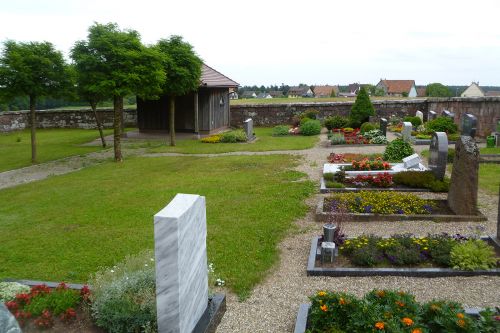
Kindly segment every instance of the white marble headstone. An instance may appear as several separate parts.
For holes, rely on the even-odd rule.
[[[417,112],[416,110],[416,117],[420,118],[422,122],[423,125],[424,121],[424,116],[423,112],[422,112],[418,110]]]
[[[183,194],[177,194],[169,204],[154,216],[155,255],[156,261],[156,289],[158,333],[191,333],[208,306],[208,280],[206,242],[206,216],[205,197],[197,195]]]
[[[404,166],[407,169],[418,168],[420,164],[422,161],[419,155],[417,154],[413,154],[411,155],[406,157],[402,159]]]
[[[411,140],[412,124],[411,122],[403,122],[403,127],[401,132],[403,140],[408,142]]]

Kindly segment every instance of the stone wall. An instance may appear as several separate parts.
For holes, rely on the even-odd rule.
[[[36,110],[37,124],[37,128],[78,128],[87,129],[96,128],[96,124],[93,112],[89,110],[60,110],[56,111],[50,110]],[[29,128],[30,124],[30,118],[29,111],[20,111],[16,112],[0,112],[0,132],[5,132]],[[102,121],[105,128],[111,128],[113,125],[113,109],[103,109],[97,111],[99,119]],[[126,109],[124,113],[125,127],[137,127],[137,114],[135,109]]]

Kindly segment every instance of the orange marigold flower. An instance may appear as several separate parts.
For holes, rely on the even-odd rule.
[[[414,329],[410,332],[413,333],[422,333],[422,330],[419,328],[415,328],[417,329]]]
[[[379,330],[383,330],[385,327],[385,326],[384,322],[378,322],[375,324],[375,328]]]
[[[327,309],[327,305],[324,305],[320,306],[320,309],[325,312],[327,312],[328,308]]]
[[[462,313],[457,313],[456,317],[457,315],[457,318],[462,319],[464,318],[464,314]]]
[[[340,298],[339,303],[341,305],[347,304],[346,303],[346,301],[342,298]]]
[[[397,301],[394,303],[401,307],[404,307],[405,305],[405,303],[398,301]]]
[[[459,319],[457,322],[457,324],[458,326],[463,328],[464,326],[465,328],[466,323],[463,319]]]
[[[327,295],[326,294],[326,292],[324,291],[320,291],[320,293],[319,291],[317,295],[320,297]]]
[[[402,319],[403,324],[407,326],[409,326],[413,325],[414,322],[413,321],[411,318],[406,317]]]

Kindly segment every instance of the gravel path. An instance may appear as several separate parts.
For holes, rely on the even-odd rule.
[[[500,277],[481,276],[475,277],[431,278],[388,277],[306,277],[306,268],[311,238],[322,233],[322,224],[314,221],[313,211],[320,194],[308,199],[310,211],[305,218],[296,221],[299,230],[283,240],[279,246],[280,254],[279,264],[273,268],[266,279],[254,289],[250,297],[241,303],[234,294],[226,290],[227,298],[227,310],[217,330],[218,333],[233,332],[292,332],[299,304],[308,302],[308,296],[322,289],[351,292],[359,296],[375,288],[401,289],[413,293],[419,301],[426,301],[436,298],[458,301],[466,306],[498,306],[500,302]],[[423,221],[401,223],[389,222],[365,223],[351,223],[346,226],[346,233],[351,236],[371,233],[381,235],[409,232],[419,235],[444,232],[453,233],[469,233],[469,226],[478,225],[473,223],[436,223]],[[315,148],[300,152],[303,156],[302,163],[297,169],[308,174],[312,180],[319,181],[322,166],[330,152],[359,152],[366,153],[383,152],[384,147],[324,147],[321,142]],[[498,197],[479,192],[479,202],[481,211],[488,217],[488,221],[483,223],[490,235],[496,232],[497,211]],[[429,146],[416,146],[418,152]],[[447,197],[439,193],[437,196]]]

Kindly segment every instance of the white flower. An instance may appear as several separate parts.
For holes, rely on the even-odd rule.
[[[112,273],[116,272],[112,269],[109,271]]]
[[[151,258],[150,261],[153,262],[154,262],[154,258]]]
[[[148,267],[148,264],[145,264],[145,267]]]

